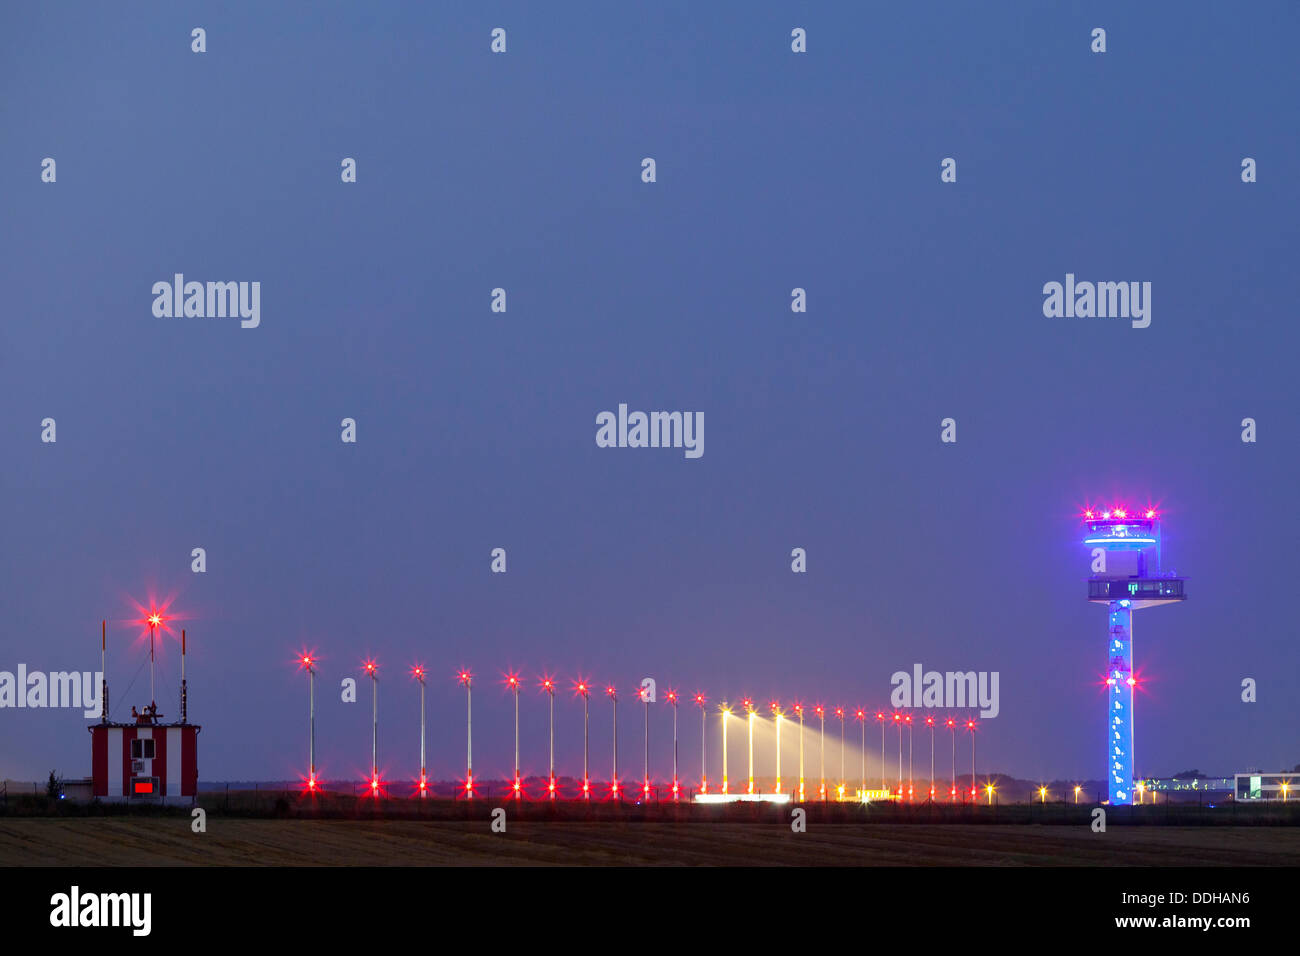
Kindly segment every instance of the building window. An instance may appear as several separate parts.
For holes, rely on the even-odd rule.
[[[152,739],[137,739],[132,740],[132,748],[131,753],[132,759],[154,759],[155,755],[155,741]]]

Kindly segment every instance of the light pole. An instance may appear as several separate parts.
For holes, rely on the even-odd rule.
[[[930,730],[931,742],[931,768],[929,792],[929,799],[932,804],[936,796],[935,779],[935,718],[931,715],[927,715],[925,721]]]
[[[554,768],[554,692],[555,688],[554,681],[550,676],[543,675],[540,685],[548,697],[549,721],[549,764],[548,787],[548,798],[552,800],[556,799],[556,784]]]
[[[866,714],[864,708],[858,708],[855,713],[855,717],[861,723],[862,743],[861,772],[861,793],[864,798],[866,791],[865,742],[865,726]]]
[[[1076,805],[1079,801],[1079,795],[1081,790],[1081,786],[1076,784],[1074,787],[1074,801]]]
[[[458,681],[465,687],[467,696],[467,773],[465,783],[465,797],[470,800],[473,796],[472,746],[472,675],[467,668],[462,668],[458,675]]]
[[[908,801],[912,802],[914,795],[913,752],[913,716],[909,713],[905,716],[904,721],[908,730]]]
[[[678,751],[678,733],[677,714],[678,696],[675,690],[669,689],[666,695],[666,700],[671,704],[673,711],[673,761],[672,794],[673,800],[677,801],[679,796]]]
[[[363,665],[365,670],[372,680],[372,767],[371,788],[372,796],[379,797],[379,775],[377,763],[377,663],[372,660],[366,660]]]
[[[314,759],[314,693],[315,661],[309,653],[303,653],[300,658],[300,666],[309,674],[309,769],[308,790],[314,793],[317,787]]]
[[[725,699],[720,705],[720,709],[722,720],[722,794],[727,795],[729,786],[728,781],[728,750],[727,743],[728,729],[727,722],[731,711]]]
[[[792,706],[799,722],[799,800],[803,801],[805,797],[804,749],[804,718],[803,705],[797,702]]]
[[[885,778],[885,716],[883,711],[877,711],[875,716],[877,721],[880,725],[881,733],[881,791],[887,795],[888,790]]]
[[[753,733],[755,710],[751,699],[743,698],[742,705],[747,712],[748,735],[748,793],[752,794],[755,792],[754,785],[753,758]]]
[[[589,696],[590,688],[588,683],[580,677],[575,683],[575,692],[583,698],[584,718],[583,777],[582,791],[584,800],[590,800],[589,763],[588,759],[589,749]]]
[[[778,701],[772,700],[769,706],[774,719],[776,734],[776,766],[775,793],[779,794],[782,792],[781,785],[781,749],[780,742],[783,717]]]
[[[837,792],[837,797],[841,802],[844,798],[846,785],[845,762],[846,743],[845,740],[845,712],[842,706],[835,707],[835,714],[838,718],[841,724],[840,770]]]
[[[151,703],[156,711],[155,681],[155,639],[156,631],[161,623],[162,618],[159,613],[154,612],[149,615],[148,620],[150,631],[150,681]]]
[[[902,728],[903,726],[902,715],[895,711],[892,715],[893,720],[898,731],[898,797],[901,802],[903,793],[902,783],[903,779],[902,762]]]
[[[419,665],[415,665],[412,669],[412,676],[419,682],[420,698],[420,776],[418,786],[421,799],[427,798],[426,737],[425,682],[425,670]]]
[[[702,743],[701,748],[701,793],[708,793],[706,752],[707,748],[707,722],[706,699],[702,693],[697,692],[694,696],[694,702],[701,710]]]
[[[1040,800],[1041,803],[1045,804],[1046,800],[1046,796],[1048,792],[1046,786],[1040,786],[1039,790]]]
[[[819,798],[823,801],[827,800],[827,795],[825,781],[825,768],[824,764],[825,750],[825,710],[823,706],[819,704],[815,708],[815,712],[819,718],[820,724],[820,773]]]
[[[618,759],[617,707],[617,695],[616,688],[611,685],[606,688],[607,696],[611,699],[613,706],[613,779],[611,783],[611,796],[614,800],[619,798]]]
[[[643,770],[643,801],[648,802],[650,794],[650,783],[648,773],[649,727],[649,706],[650,700],[648,691],[643,687],[638,690],[638,695],[643,703],[644,713],[644,747]]]
[[[971,758],[972,762],[971,779],[971,793],[973,803],[977,794],[975,781],[976,779],[976,744],[975,731],[976,725],[974,719],[968,719],[966,723],[966,729],[970,732],[972,749]]]
[[[519,699],[520,683],[517,673],[509,672],[506,676],[506,682],[514,697],[514,768],[513,795],[516,800],[521,799],[522,793],[521,787],[519,754],[520,750],[519,739]]]
[[[952,784],[950,792],[950,797],[953,802],[956,802],[957,793],[956,784],[956,756],[955,735],[956,723],[954,719],[950,717],[944,722],[950,730],[952,737]]]

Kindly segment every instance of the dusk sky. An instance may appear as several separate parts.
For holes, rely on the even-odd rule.
[[[189,634],[190,720],[200,724],[199,779],[281,780],[307,772],[307,685],[293,658],[302,647],[319,652],[317,762],[325,778],[362,778],[370,766],[370,696],[359,663],[380,661],[380,765],[394,778],[418,772],[418,697],[409,666],[429,668],[430,775],[464,774],[464,699],[455,670],[475,671],[475,774],[502,777],[512,770],[512,711],[502,672],[524,676],[523,769],[546,772],[546,705],[537,678],[555,674],[559,770],[581,772],[581,705],[566,692],[576,674],[620,687],[621,761],[640,772],[642,716],[632,697],[641,678],[720,699],[887,706],[894,671],[998,671],[1001,713],[980,725],[979,769],[1032,778],[1099,778],[1105,773],[1105,608],[1088,604],[1080,510],[1086,503],[1158,504],[1165,525],[1164,566],[1188,577],[1186,604],[1135,614],[1136,770],[1147,776],[1296,766],[1297,413],[1296,249],[1300,234],[1300,86],[1295,77],[1296,4],[1180,4],[1173,15],[1133,4],[672,3],[7,4],[0,18],[0,501],[0,670],[98,670],[100,619],[108,618],[112,718],[148,703],[148,659],[133,603],[170,597]],[[0,778],[88,777],[91,739],[80,710],[0,709]],[[242,329],[237,318],[155,317],[151,286],[178,273],[193,281],[260,281],[260,326]],[[619,407],[704,413],[704,451],[596,447],[596,415]],[[1042,286],[1070,273],[1082,281],[1151,282],[1151,320],[1044,317]],[[169,640],[159,656],[159,710],[176,717],[179,644]],[[652,708],[652,773],[671,774],[671,716],[662,702]],[[593,775],[609,772],[609,705],[592,698]],[[682,774],[699,774],[699,712],[682,707]],[[359,703],[339,701],[342,678],[358,677]],[[710,717],[710,773],[719,759],[718,721]],[[1092,28],[1106,28],[1107,52],[1090,52]],[[957,159],[957,182],[939,181],[944,157]],[[490,52],[494,27],[507,30],[507,53]],[[1242,183],[1242,158],[1257,160],[1258,182]],[[342,158],[356,158],[357,182],[341,182]],[[1258,703],[1241,702],[1244,678],[1258,681]],[[807,313],[791,312],[794,287],[807,289]],[[807,573],[791,572],[794,547],[807,549]],[[489,571],[496,547],[507,549],[507,573]],[[807,30],[807,53],[791,52],[793,28]],[[342,419],[356,419],[356,444],[340,441]],[[641,182],[642,158],[656,159],[657,182]],[[946,417],[957,420],[957,443],[939,441]],[[191,52],[192,28],[206,29],[206,53]],[[41,182],[43,158],[57,160],[57,181]],[[1245,417],[1257,421],[1258,442],[1240,440]]]

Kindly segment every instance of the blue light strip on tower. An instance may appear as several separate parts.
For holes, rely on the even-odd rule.
[[[1133,700],[1131,630],[1132,610],[1128,601],[1114,601],[1109,604],[1110,635],[1107,668],[1109,798],[1112,805],[1131,805],[1133,801]]]

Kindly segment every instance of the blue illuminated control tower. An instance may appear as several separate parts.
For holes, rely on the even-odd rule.
[[[1133,804],[1134,762],[1134,679],[1132,663],[1132,612],[1137,609],[1185,601],[1184,580],[1160,571],[1161,536],[1158,515],[1154,509],[1132,510],[1119,506],[1107,510],[1089,509],[1082,514],[1086,532],[1083,543],[1091,549],[1092,576],[1089,580],[1089,602],[1107,605],[1109,623],[1106,680],[1107,690],[1107,774],[1110,805],[1129,805]]]

